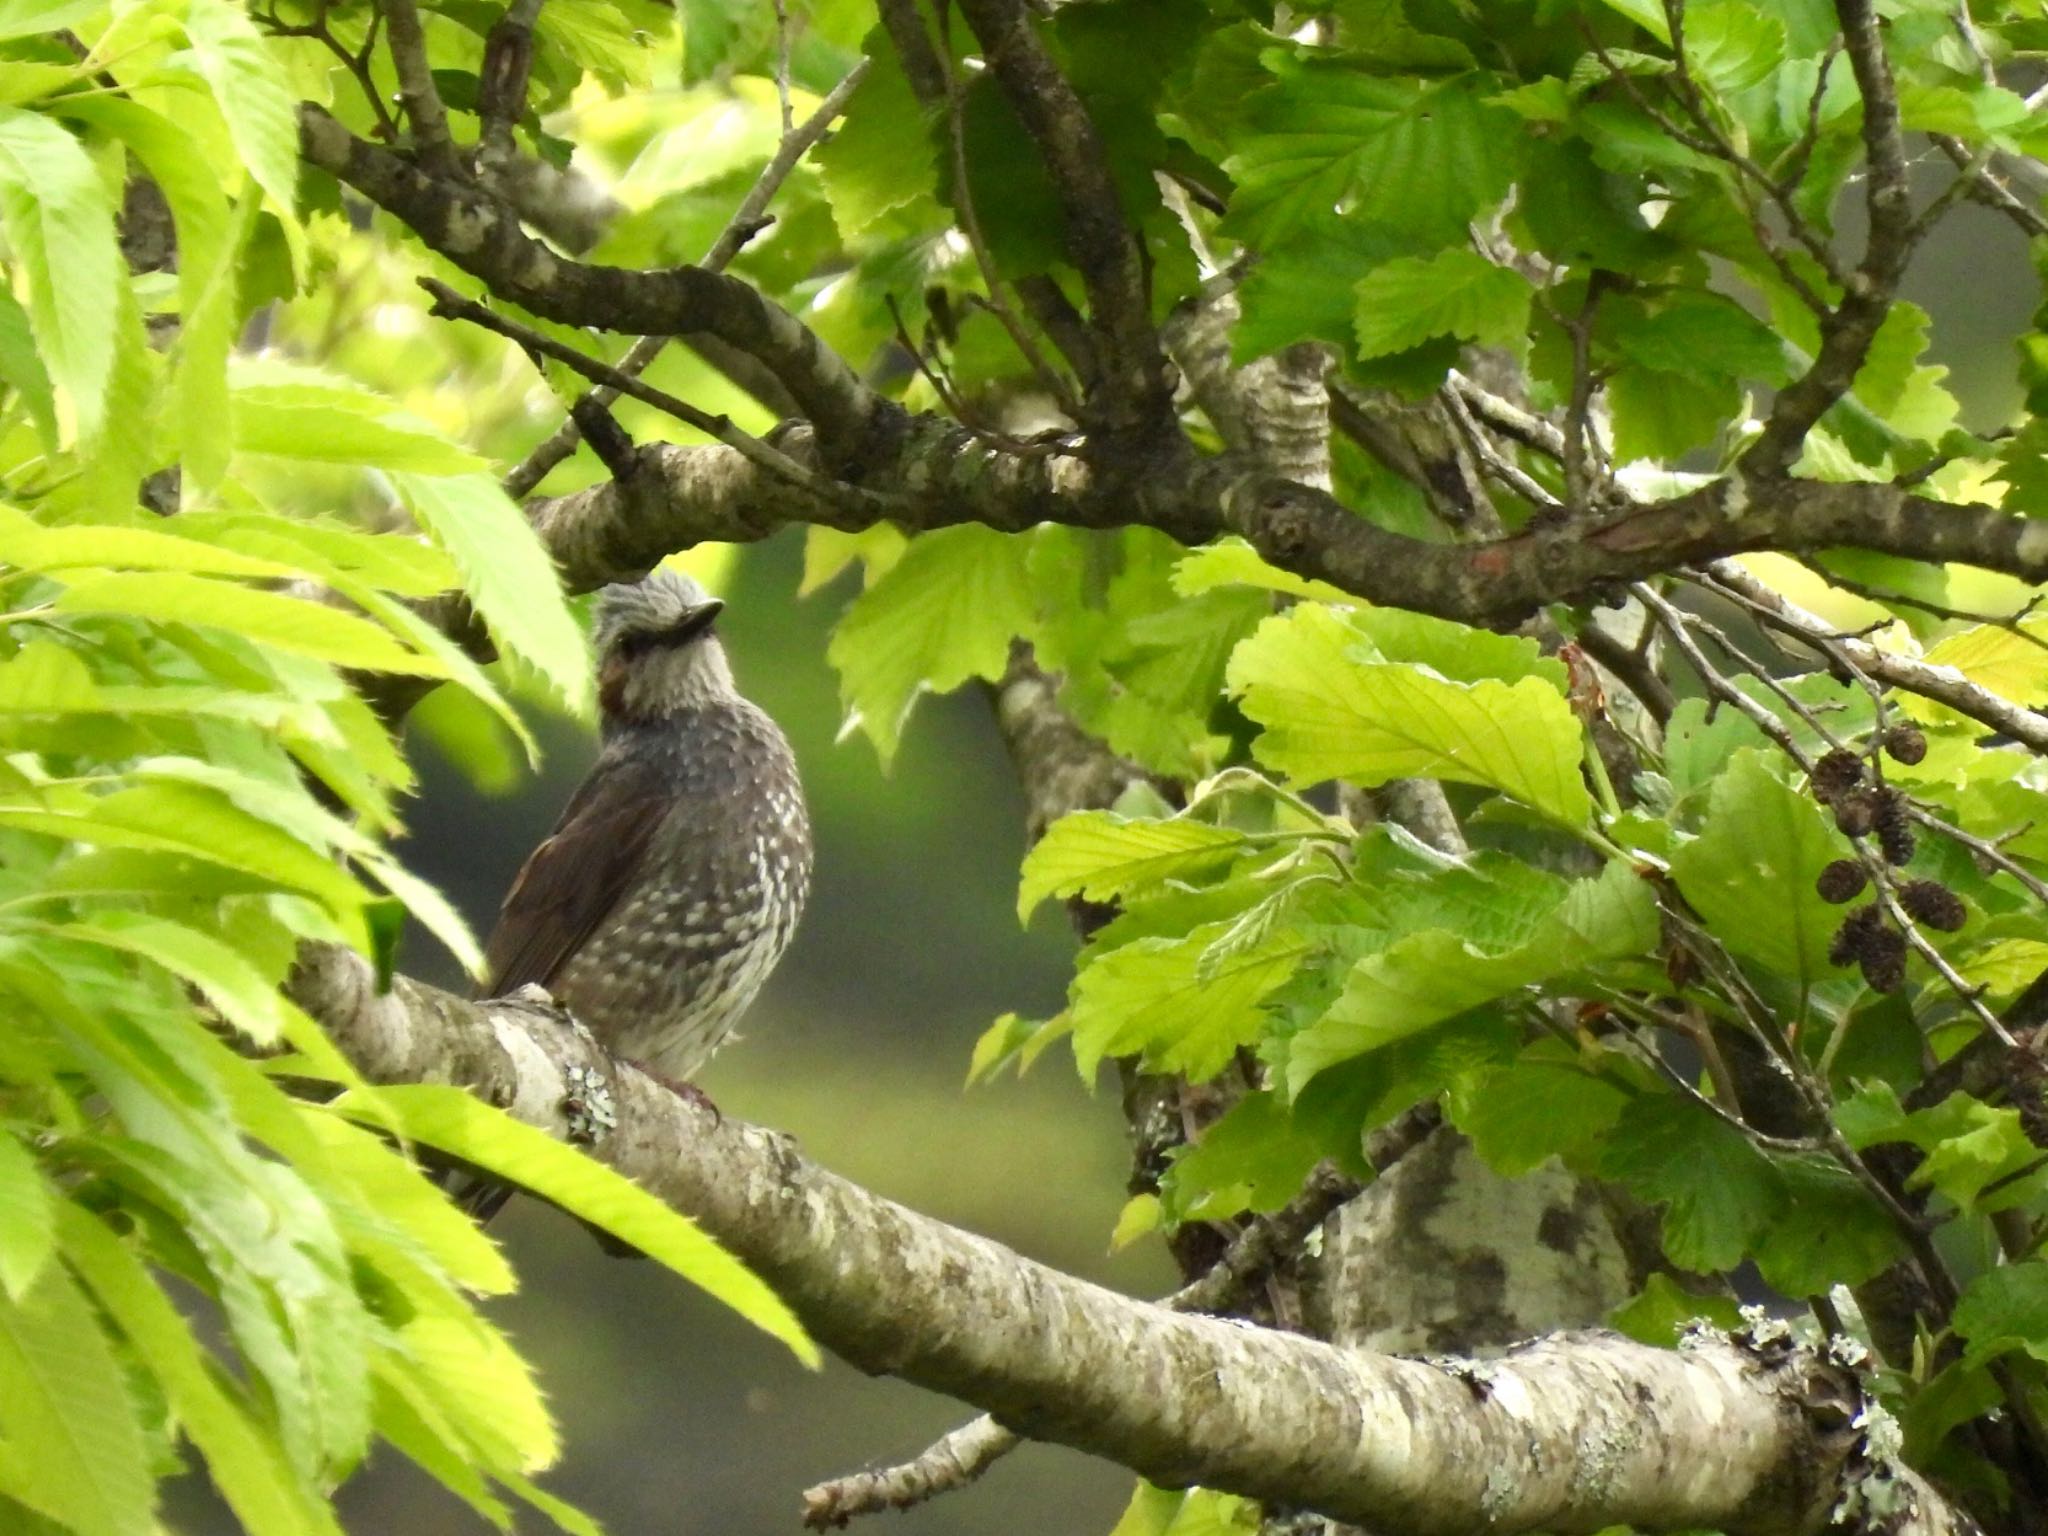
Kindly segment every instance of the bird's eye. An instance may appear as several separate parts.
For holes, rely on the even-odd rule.
[[[644,655],[662,643],[666,636],[652,632],[636,630],[626,632],[617,640],[616,648],[619,653],[628,658],[637,658]]]

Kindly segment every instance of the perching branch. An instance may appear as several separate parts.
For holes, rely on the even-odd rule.
[[[1649,1531],[1712,1527],[1740,1536],[1816,1533],[1837,1507],[1853,1522],[1874,1496],[1902,1495],[1913,1513],[1888,1529],[1931,1535],[1969,1530],[1968,1521],[1890,1457],[1865,1392],[1849,1367],[1761,1331],[1748,1341],[1706,1336],[1682,1353],[1648,1348],[1605,1333],[1548,1338],[1489,1362],[1407,1359],[1340,1349],[1295,1335],[1181,1314],[1116,1295],[886,1201],[805,1161],[786,1137],[719,1116],[609,1058],[568,1022],[515,1004],[474,1004],[403,979],[380,996],[367,962],[345,949],[308,946],[291,991],[372,1081],[453,1081],[560,1135],[571,1068],[594,1069],[616,1085],[618,1128],[595,1152],[692,1217],[772,1283],[818,1339],[861,1369],[892,1374],[979,1405],[1022,1433],[1110,1457],[1165,1485],[1196,1483],[1358,1522],[1391,1536],[1591,1530],[1622,1522]]]

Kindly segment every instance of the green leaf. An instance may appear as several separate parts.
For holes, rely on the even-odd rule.
[[[1263,1026],[1262,1000],[1288,979],[1308,951],[1300,936],[1283,930],[1237,952],[1224,964],[1204,967],[1205,950],[1230,927],[1226,921],[1200,925],[1182,938],[1143,938],[1107,952],[1083,970],[1073,985],[1071,1008],[1075,1052],[1084,1077],[1090,1077],[1104,1056],[1141,1055],[1150,1069],[1206,1081],[1228,1064],[1236,1050],[1257,1040]]]
[[[144,1439],[132,1394],[98,1321],[65,1267],[49,1264],[20,1305],[0,1298],[0,1429],[32,1477],[33,1502],[51,1510],[76,1536],[153,1536],[155,1498]]]
[[[52,1193],[34,1156],[8,1131],[0,1127],[0,1292],[20,1304],[52,1255],[55,1214]]]
[[[1667,47],[1671,42],[1666,15],[1660,0],[1601,0],[1607,7],[1644,29]]]
[[[937,186],[932,111],[917,101],[892,48],[886,44],[869,51],[870,71],[847,102],[845,123],[814,154],[841,239],[850,243],[897,210],[935,194]]]
[[[379,1103],[396,1108],[408,1137],[451,1154],[528,1189],[668,1267],[791,1348],[805,1363],[816,1367],[821,1356],[792,1312],[759,1278],[689,1220],[611,1168],[455,1088],[438,1085],[401,1085],[379,1089]],[[378,1123],[377,1111],[346,1095],[335,1107],[371,1124]]]
[[[313,601],[255,589],[194,574],[166,572],[146,574],[112,574],[86,579],[57,596],[52,607],[65,613],[131,616],[165,624],[186,623],[227,630],[281,649],[358,669],[426,676],[446,675],[441,663],[399,645],[387,630],[353,614]]]
[[[1822,900],[1814,885],[1822,867],[1851,853],[1847,840],[1830,826],[1813,800],[1775,777],[1763,752],[1748,748],[1736,753],[1715,781],[1702,834],[1676,851],[1671,872],[1684,897],[1719,939],[1737,953],[1809,987],[1835,974],[1826,957],[1845,910]]]
[[[1100,810],[1070,814],[1052,825],[1024,859],[1018,902],[1019,923],[1028,923],[1031,914],[1045,898],[1079,896],[1089,901],[1108,902],[1124,896],[1141,894],[1172,878],[1214,867],[1243,846],[1243,834],[1226,828],[1189,820],[1136,820]]]
[[[1224,1221],[1247,1211],[1269,1213],[1281,1209],[1299,1193],[1305,1177],[1327,1151],[1321,1126],[1302,1123],[1271,1091],[1249,1093],[1176,1155],[1160,1183],[1165,1212],[1175,1225],[1188,1220]]]
[[[1452,247],[1431,258],[1402,258],[1371,271],[1355,284],[1355,332],[1358,357],[1369,359],[1400,352],[1442,335],[1501,347],[1519,340],[1526,329],[1533,290],[1527,279],[1513,269],[1495,265],[1466,247]]]
[[[1232,655],[1228,683],[1247,716],[1266,728],[1253,748],[1259,759],[1300,784],[1343,778],[1369,787],[1402,777],[1429,777],[1493,787],[1568,827],[1582,827],[1591,814],[1591,800],[1581,778],[1582,727],[1561,692],[1541,679],[1528,676],[1511,685],[1489,680],[1468,684],[1447,681],[1417,667],[1354,660],[1362,637],[1355,623],[1325,607],[1305,604],[1267,621]]]
[[[289,217],[294,207],[298,165],[297,94],[243,8],[226,0],[189,0],[183,23],[199,73],[206,81],[225,120],[239,158],[272,201],[279,216]]]
[[[0,40],[11,40],[59,30],[76,25],[104,9],[104,0],[0,0]]]
[[[367,394],[349,395],[332,389],[242,382],[251,372],[245,363],[236,365],[233,399],[234,444],[238,451],[309,462],[373,467],[423,476],[474,475],[485,467],[474,455],[394,411],[389,402]]]
[[[1601,1152],[1601,1172],[1626,1184],[1639,1198],[1664,1206],[1662,1222],[1665,1255],[1679,1268],[1706,1274],[1734,1268],[1753,1247],[1778,1213],[1784,1189],[1771,1164],[1744,1135],[1702,1110],[1666,1095],[1645,1095],[1628,1105]]]
[[[1290,1090],[1298,1094],[1312,1076],[1338,1062],[1383,1047],[1435,1024],[1533,985],[1581,972],[1601,962],[1649,954],[1655,950],[1659,932],[1655,896],[1630,866],[1611,863],[1597,879],[1578,881],[1525,942],[1493,953],[1472,943],[1462,932],[1435,928],[1404,938],[1356,962],[1331,1008],[1290,1041],[1288,1064]]]
[[[1248,542],[1234,534],[1188,552],[1175,566],[1171,578],[1174,591],[1184,596],[1195,596],[1232,585],[1245,585],[1325,602],[1350,603],[1356,599],[1331,584],[1296,575],[1267,563]]]
[[[246,195],[242,199],[232,239],[222,242],[212,265],[198,270],[197,291],[184,303],[176,354],[173,406],[179,462],[193,489],[203,494],[214,490],[226,473],[233,439],[231,399],[228,382],[228,362],[240,318],[239,279],[242,253],[254,229],[260,200],[245,180]],[[181,263],[197,257],[180,250]]]
[[[1415,664],[1454,682],[1476,683],[1489,680],[1512,683],[1528,677],[1543,678],[1562,694],[1569,686],[1569,672],[1560,660],[1544,656],[1536,640],[1524,636],[1498,633],[1430,615],[1388,607],[1366,607],[1351,616],[1352,625],[1371,642],[1377,660]]]
[[[111,201],[90,159],[73,136],[44,116],[14,108],[0,108],[0,215],[11,249],[28,276],[30,316],[36,340],[53,381],[70,395],[83,438],[98,437],[114,363],[122,274]]]
[[[1238,186],[1224,228],[1258,248],[1273,250],[1306,224],[1334,209],[1428,246],[1442,247],[1464,239],[1468,222],[1507,192],[1514,172],[1518,124],[1512,114],[1488,103],[1489,86],[1476,74],[1435,81],[1375,76],[1345,61],[1286,61],[1281,79],[1254,94],[1244,109],[1245,122],[1224,165]]]
[[[1740,1307],[1729,1296],[1716,1294],[1700,1295],[1685,1290],[1668,1274],[1654,1273],[1649,1276],[1641,1293],[1609,1316],[1613,1326],[1637,1341],[1659,1347],[1671,1347],[1685,1326],[1701,1318],[1717,1327],[1733,1330],[1741,1325]]]
[[[1630,362],[1655,372],[1756,379],[1782,384],[1791,373],[1781,338],[1747,311],[1724,296],[1680,290],[1654,306],[1627,299],[1602,306],[1599,318],[1599,338]]]
[[[2017,1347],[2037,1360],[2048,1362],[2048,1263],[2037,1260],[1989,1269],[1972,1280],[1956,1304],[1951,1321],[1957,1333],[1971,1342],[1967,1358],[1978,1362]]]
[[[212,936],[175,922],[139,913],[109,910],[65,924],[53,931],[146,958],[198,988],[229,1022],[258,1046],[274,1045],[288,1031],[288,1014],[297,1012],[280,996],[274,980],[265,976],[240,951]]]
[[[1834,1285],[1856,1286],[1877,1276],[1905,1255],[1905,1244],[1889,1214],[1844,1168],[1817,1159],[1790,1158],[1774,1160],[1783,1188],[1775,1221],[1754,1248],[1754,1258],[1766,1283],[1792,1298],[1823,1295]]]
[[[178,853],[249,873],[267,884],[306,892],[342,915],[359,907],[366,893],[347,872],[292,835],[238,807],[221,794],[190,784],[155,782],[74,803],[0,803],[0,823],[73,841]]]
[[[94,1218],[75,1206],[65,1205],[61,1216],[65,1249],[97,1301],[124,1334],[162,1388],[182,1428],[205,1458],[211,1479],[250,1536],[342,1536],[322,1492],[299,1478],[274,1441],[206,1360],[183,1318],[152,1280],[141,1260]]]
[[[440,478],[398,472],[391,478],[411,511],[434,540],[452,556],[465,575],[465,588],[501,645],[534,667],[552,684],[572,711],[587,715],[592,703],[592,674],[588,645],[565,601],[552,559],[522,511],[489,475],[469,475]]]
[[[1581,1054],[1557,1040],[1542,1040],[1529,1047],[1515,1063],[1477,1080],[1453,1095],[1450,1119],[1471,1140],[1475,1152],[1498,1173],[1513,1178],[1529,1172],[1553,1156],[1569,1155],[1596,1143],[1620,1116],[1632,1095],[1579,1060]]]
[[[885,766],[891,761],[910,709],[921,690],[945,692],[972,678],[996,679],[1007,665],[1010,640],[1028,630],[1033,614],[1023,540],[972,524],[925,533],[912,541],[898,560],[850,605],[828,644],[827,656],[840,675],[849,728],[856,725],[868,735]]]
[[[0,290],[0,380],[17,393],[33,419],[46,452],[55,453],[60,445],[53,385],[34,341],[30,317],[13,295]]]

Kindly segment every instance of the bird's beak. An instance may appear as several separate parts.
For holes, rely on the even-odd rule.
[[[688,609],[670,632],[675,641],[686,641],[697,637],[708,631],[725,606],[721,599],[711,598],[704,602]]]

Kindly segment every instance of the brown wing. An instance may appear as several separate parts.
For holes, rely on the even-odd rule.
[[[570,801],[554,831],[526,861],[505,900],[487,948],[489,982],[482,996],[503,996],[530,982],[551,987],[559,969],[579,948],[624,894],[641,862],[654,831],[673,802],[672,788],[655,765],[621,756],[601,760]]]

